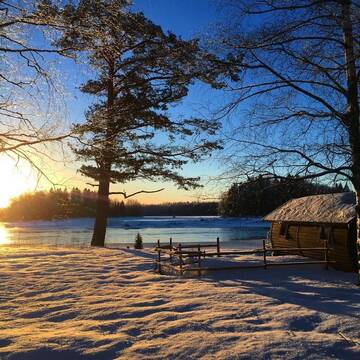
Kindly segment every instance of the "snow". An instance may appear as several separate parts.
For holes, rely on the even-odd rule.
[[[290,200],[266,216],[264,219],[268,221],[308,222],[319,223],[347,223],[356,217],[355,204],[355,194],[351,192],[347,192],[345,193],[314,195]]]
[[[327,359],[360,359],[360,290],[355,284],[357,275],[333,270],[326,271],[322,266],[287,267],[218,272],[201,277],[181,278],[156,274],[153,270],[153,254],[150,250],[77,248],[73,247],[21,247],[0,245],[1,278],[0,287],[0,359],[225,359]]]

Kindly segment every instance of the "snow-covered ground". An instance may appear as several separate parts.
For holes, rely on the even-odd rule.
[[[153,272],[153,255],[149,250],[143,251],[111,249],[0,246],[0,359],[11,359],[196,359],[360,359],[360,289],[355,285],[356,275],[332,270],[327,271],[321,266],[242,270],[235,272],[219,272],[199,278],[180,278],[159,275]]]

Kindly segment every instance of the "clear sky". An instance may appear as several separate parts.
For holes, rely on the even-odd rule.
[[[210,24],[216,21],[217,17],[217,9],[214,1],[210,0],[134,0],[134,4],[133,8],[137,11],[141,11],[154,22],[162,26],[164,30],[169,30],[185,38],[190,38],[199,34],[203,33]]]
[[[218,19],[216,0],[134,0],[133,9],[142,12],[155,23],[185,39],[204,36],[209,28]],[[68,94],[64,99],[67,111],[67,121],[71,123],[83,121],[86,108],[93,100],[80,92],[79,87],[88,77],[88,68],[76,65],[70,60],[61,59],[57,64],[61,79],[64,83]],[[213,90],[203,84],[195,84],[190,90],[190,94],[181,104],[172,109],[173,116],[210,116],[211,111],[217,108],[226,96],[222,92]],[[136,182],[129,184],[113,186],[113,190],[125,190],[129,193],[140,189],[149,190],[165,187],[163,192],[151,195],[139,195],[136,200],[146,203],[157,203],[165,201],[180,201],[195,200],[200,194],[213,196],[215,191],[212,186],[207,186],[205,191],[187,191],[179,190],[170,183],[146,183]],[[55,165],[44,164],[46,169],[52,177],[69,188],[76,186],[82,189],[89,180],[75,173],[80,164],[75,162],[65,161],[65,168],[61,162]],[[185,167],[183,173],[189,176],[201,176],[205,183],[209,176],[214,176],[220,172],[219,163],[215,156],[210,159],[198,164],[190,164]]]

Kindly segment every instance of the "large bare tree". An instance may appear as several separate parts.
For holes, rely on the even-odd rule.
[[[231,10],[230,26],[224,26],[220,38],[220,49],[231,56],[231,63],[241,66],[241,86],[234,85],[231,104],[223,109],[224,115],[235,110],[239,118],[237,127],[229,138],[236,146],[236,154],[232,153],[229,173],[240,176],[262,174],[281,178],[288,174],[305,179],[319,178],[350,182],[356,194],[357,203],[356,207],[358,226],[358,255],[360,260],[360,129],[358,90],[360,73],[359,53],[360,47],[360,0],[263,0],[253,1],[229,0],[228,4]]]
[[[58,1],[34,0],[8,1],[0,1],[0,56],[1,60],[0,71],[0,153],[9,155],[16,159],[22,159],[29,162],[42,172],[41,168],[36,163],[35,156],[41,156],[45,153],[38,146],[51,142],[63,140],[67,135],[64,130],[58,128],[59,123],[55,121],[54,110],[45,109],[55,105],[49,101],[54,93],[59,90],[54,81],[53,69],[48,62],[58,56],[69,55],[66,48],[53,47],[52,43],[63,31],[70,24],[65,25],[63,14],[64,8],[57,6]]]

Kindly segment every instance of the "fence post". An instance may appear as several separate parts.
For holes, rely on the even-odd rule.
[[[157,242],[157,246],[159,249],[160,245],[160,239],[158,239]]]
[[[198,272],[198,276],[201,276],[201,269],[200,271],[201,265],[201,248],[199,244],[198,249],[198,265],[199,269]]]
[[[161,273],[161,250],[159,247],[158,252],[158,271],[160,275]]]
[[[329,241],[325,240],[325,259],[324,259],[326,263],[325,264],[326,270],[328,270],[328,242]]]
[[[183,276],[183,266],[182,253],[181,244],[178,245],[179,257],[180,272],[180,276]]]
[[[170,263],[172,263],[172,239],[170,236],[170,242],[169,240],[170,248]]]
[[[217,257],[220,257],[220,241],[218,236],[217,239]]]
[[[263,239],[263,253],[264,265],[264,269],[267,269],[267,265],[266,252],[266,246],[265,239]]]

